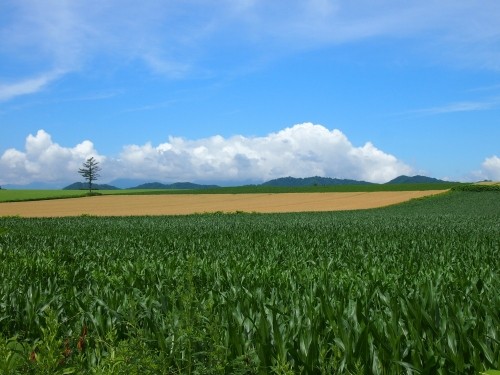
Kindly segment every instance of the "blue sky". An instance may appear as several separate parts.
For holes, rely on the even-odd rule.
[[[422,174],[445,179],[467,181],[487,179],[500,180],[500,3],[494,1],[415,1],[255,0],[147,0],[140,2],[129,0],[5,0],[0,3],[0,185],[44,182],[56,186],[81,179],[76,172],[86,158],[93,156],[102,163],[101,183],[121,178],[154,181],[188,181],[226,184],[257,182],[284,176],[304,177],[314,175],[385,182],[401,174]]]

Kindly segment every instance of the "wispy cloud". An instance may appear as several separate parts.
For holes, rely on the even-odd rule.
[[[412,115],[428,116],[446,114],[461,112],[467,112],[482,111],[491,110],[500,107],[500,97],[492,98],[480,101],[465,101],[449,103],[441,106],[437,106],[433,107],[411,110],[394,114],[394,115],[399,116],[403,116]]]
[[[419,114],[426,115],[434,115],[450,113],[459,112],[483,111],[492,109],[500,105],[500,99],[484,101],[469,101],[452,103],[445,105],[441,106],[422,109],[411,111],[409,113]]]
[[[138,112],[155,110],[158,109],[169,107],[178,102],[178,100],[167,100],[162,102],[145,105],[126,109],[120,112],[123,113]]]
[[[222,58],[224,70],[242,70],[240,65],[254,62],[232,57],[251,51],[252,59],[259,60],[260,54],[287,53],[314,47],[354,42],[371,38],[386,37],[398,39],[411,38],[412,43],[420,44],[431,60],[445,58],[448,63],[459,61],[466,64],[500,70],[500,53],[496,47],[500,40],[500,3],[491,1],[480,3],[465,0],[424,2],[420,1],[401,2],[396,0],[344,2],[324,0],[292,0],[285,2],[272,2],[267,0],[175,1],[155,1],[139,2],[131,0],[75,0],[69,1],[5,0],[0,10],[8,11],[9,18],[0,18],[0,58],[7,57],[12,61],[29,62],[28,66],[46,66],[48,71],[71,72],[91,68],[98,59],[101,69],[106,68],[102,61],[111,61],[113,66],[138,62],[155,74],[161,74],[168,78],[184,78],[216,68],[210,65]],[[17,72],[25,77],[15,86],[3,88],[3,100],[36,92],[61,76],[30,78],[34,75],[31,70]],[[241,53],[227,53],[229,48]]]
[[[30,78],[15,82],[6,84],[0,83],[0,101],[7,101],[19,96],[31,94],[38,92],[42,90],[53,81],[60,77],[64,73],[60,72],[49,72],[33,78]]]
[[[57,100],[60,102],[78,102],[95,101],[106,100],[114,98],[120,95],[123,92],[120,90],[111,90],[109,91],[97,92],[75,97],[73,97]]]
[[[248,2],[245,7],[228,5],[226,8],[232,9],[233,22],[238,24],[240,30],[238,35],[242,34],[251,41],[266,41],[289,48],[336,44],[341,44],[379,37],[390,38],[402,40],[410,38],[412,45],[417,45],[433,59],[445,58],[448,63],[468,63],[477,66],[500,69],[500,54],[495,46],[500,39],[500,25],[497,21],[500,16],[500,4],[493,2],[477,4],[466,0],[444,1],[416,1],[402,2],[395,0],[381,1],[363,0],[352,2],[347,2],[320,0],[292,0],[282,3],[260,0]]]
[[[473,88],[469,90],[466,91],[468,92],[480,92],[491,91],[495,91],[500,90],[500,84],[495,84],[493,85],[485,86]]]

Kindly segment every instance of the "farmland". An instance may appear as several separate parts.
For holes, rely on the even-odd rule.
[[[18,202],[9,202],[0,204],[0,216],[8,216],[19,215],[23,217],[53,217],[86,215],[105,216],[170,215],[215,212],[287,212],[322,211],[331,211],[375,208],[400,203],[415,198],[444,193],[439,190],[427,190],[423,191],[370,192],[312,193],[286,193],[264,194],[260,193],[244,194],[196,194],[122,195],[96,196],[67,199],[60,199]]]
[[[277,214],[219,213],[178,216],[31,218],[1,217],[0,225],[0,373],[52,373],[278,374],[404,374],[474,374],[500,366],[500,193],[493,191],[475,192],[455,191],[385,208],[357,211]]]
[[[205,189],[134,189],[112,190],[99,190],[94,192],[105,195],[167,195],[202,194],[206,195],[221,194],[251,194],[258,193],[263,194],[286,193],[352,192],[371,192],[394,191],[417,191],[440,190],[446,190],[462,184],[456,183],[410,183],[406,184],[382,184],[360,185],[317,186],[297,187],[249,186],[224,187]],[[82,197],[86,195],[87,190],[10,190],[0,189],[0,202],[30,201],[37,200],[56,199]]]

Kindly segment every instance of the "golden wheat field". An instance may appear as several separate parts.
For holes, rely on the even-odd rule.
[[[5,203],[0,203],[0,216],[43,217],[57,217],[86,215],[105,216],[169,215],[178,215],[221,211],[226,212],[234,212],[238,211],[267,213],[282,212],[331,211],[375,208],[403,202],[412,199],[442,193],[442,189],[429,191],[371,192],[300,193],[258,194],[211,194],[171,195],[99,196],[79,198]]]

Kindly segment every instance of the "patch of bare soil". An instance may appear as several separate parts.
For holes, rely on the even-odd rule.
[[[278,212],[335,211],[375,208],[399,203],[412,199],[442,193],[442,189],[430,191],[372,192],[318,193],[243,194],[215,194],[171,195],[133,195],[99,196],[78,198],[23,202],[0,203],[0,216],[43,217],[58,217],[88,215],[103,216],[174,215],[211,212],[234,212],[238,211],[267,213]]]

